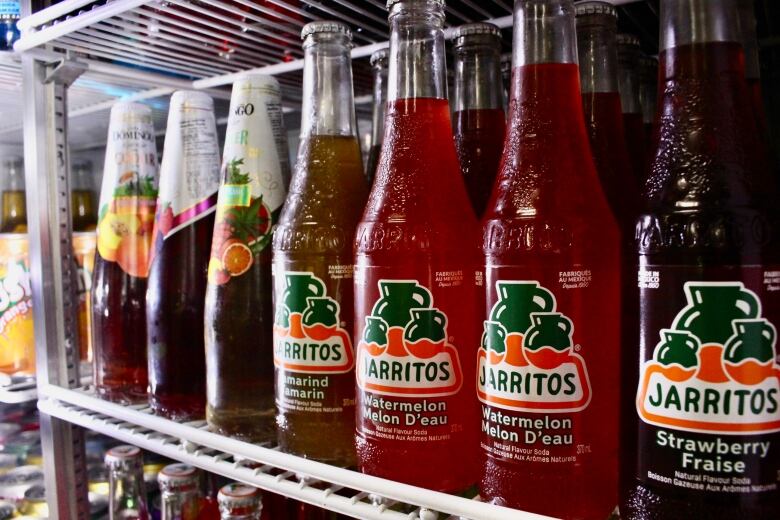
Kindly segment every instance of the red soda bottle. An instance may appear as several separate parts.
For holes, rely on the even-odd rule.
[[[519,0],[515,3],[513,77],[507,137],[494,196],[483,220],[487,319],[478,351],[477,390],[481,404],[483,464],[479,491],[486,501],[562,518],[606,518],[617,504],[617,453],[620,309],[620,235],[601,188],[590,152],[580,93],[572,0]]]
[[[178,91],[171,96],[163,157],[160,172],[160,186],[154,230],[147,295],[147,320],[150,403],[157,414],[187,421],[205,416],[206,388],[204,333],[199,325],[203,323],[208,264],[219,183],[219,148],[212,99],[204,93],[192,91]]]
[[[505,132],[505,116],[503,105],[500,64],[501,34],[497,26],[487,23],[464,24],[456,29],[454,36],[455,78],[454,109],[454,138],[467,190],[476,215],[481,216],[488,202],[500,160]]]
[[[367,473],[441,491],[463,490],[475,481],[475,459],[467,455],[476,451],[476,403],[473,397],[474,366],[470,351],[478,340],[477,281],[477,224],[464,186],[452,135],[446,91],[443,0],[393,0],[389,2],[391,34],[389,78],[385,138],[371,194],[356,234],[355,287],[355,325],[357,393],[357,451],[360,469]]]
[[[626,141],[630,157],[636,177],[640,179],[644,179],[646,166],[645,133],[643,125],[642,112],[639,97],[638,63],[641,52],[639,39],[632,34],[620,33],[617,37],[619,64],[619,83]]]
[[[637,212],[639,186],[630,163],[626,146],[617,74],[616,34],[617,28],[617,11],[610,3],[598,1],[589,1],[576,4],[576,25],[583,109],[593,157],[602,187],[620,228],[628,232],[634,225]]]
[[[653,163],[643,196],[646,212],[638,219],[636,247],[638,263],[637,285],[633,295],[641,311],[628,319],[634,338],[625,351],[621,467],[621,517],[628,520],[654,518],[777,519],[780,503],[778,476],[780,469],[780,365],[777,358],[776,327],[780,322],[780,244],[778,240],[777,189],[763,159],[752,153],[758,134],[745,81],[744,58],[737,26],[736,0],[665,0],[661,2],[660,115]]]

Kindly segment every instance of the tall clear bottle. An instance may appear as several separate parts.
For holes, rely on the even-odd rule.
[[[272,76],[246,75],[233,84],[223,157],[223,163],[208,272],[205,309],[206,382],[207,390],[207,419],[211,428],[221,433],[256,443],[268,444],[276,440],[273,376],[273,318],[271,264],[271,236],[286,195],[285,179],[289,177],[288,149],[283,117],[279,84]]]
[[[389,49],[384,48],[377,51],[370,56],[370,64],[372,68],[373,80],[373,102],[372,121],[371,144],[366,169],[366,176],[370,184],[373,180],[380,154],[384,135],[384,127],[385,111],[387,99],[388,63],[389,53]]]
[[[638,64],[641,53],[640,40],[634,35],[620,32],[617,37],[619,67],[618,75],[626,143],[636,178],[644,178],[646,167],[646,154],[641,105],[639,95],[640,89]]]
[[[476,215],[481,217],[489,200],[501,156],[507,118],[504,113],[500,63],[501,39],[500,28],[490,23],[473,23],[459,26],[454,33],[455,82],[454,97],[454,138],[467,191]]]
[[[482,405],[482,468],[480,492],[484,500],[561,518],[605,519],[617,504],[617,449],[620,336],[620,235],[599,181],[589,146],[580,93],[575,30],[575,12],[572,0],[518,0],[514,8],[513,82],[507,138],[494,196],[483,220],[483,243],[487,318],[478,352],[477,392]]]
[[[444,36],[444,2],[440,0],[388,1],[391,33],[388,97],[384,142],[372,190],[355,239],[355,340],[357,344],[357,449],[360,468],[367,473],[443,491],[463,490],[475,481],[475,458],[452,456],[475,452],[478,420],[472,385],[475,376],[472,349],[478,340],[477,329],[480,313],[476,304],[478,272],[477,225],[462,178],[452,135],[446,84]]]
[[[618,82],[616,37],[617,29],[617,11],[610,3],[598,1],[589,1],[576,4],[576,22],[578,53],[583,109],[594,162],[607,200],[627,242],[629,233],[632,239],[638,207],[639,184],[631,165],[626,145]]]
[[[280,445],[283,450],[317,460],[343,466],[355,465],[354,440],[355,402],[353,328],[352,240],[367,194],[355,119],[350,51],[351,33],[347,25],[338,22],[323,21],[308,23],[302,30],[304,57],[303,105],[299,151],[289,193],[273,239],[274,302],[275,306],[274,341],[277,418]],[[321,434],[328,431],[328,442],[322,442]]]
[[[662,0],[661,5],[660,102],[657,147],[643,197],[647,212],[638,219],[636,244],[638,289],[633,292],[641,311],[630,319],[634,340],[625,347],[623,416],[621,517],[629,520],[653,518],[762,519],[777,518],[780,502],[777,479],[780,468],[780,382],[775,329],[780,323],[780,293],[776,290],[780,271],[776,180],[759,157],[752,153],[758,133],[745,80],[744,58],[737,23],[736,0]]]
[[[153,242],[146,299],[149,378],[149,402],[156,413],[178,420],[189,420],[205,417],[205,360],[203,331],[197,325],[203,323],[207,273],[219,184],[219,147],[212,99],[202,92],[179,91],[172,94],[160,176],[160,187],[153,236]]]
[[[109,477],[109,520],[149,520],[150,516],[146,501],[146,495],[143,474],[143,460],[141,450],[135,446],[121,445],[108,450],[105,457],[105,463],[108,469]]]

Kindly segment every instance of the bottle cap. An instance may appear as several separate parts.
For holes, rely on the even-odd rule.
[[[602,14],[617,17],[617,10],[612,4],[602,1],[585,1],[575,5],[575,12],[576,16],[583,16],[587,15]]]
[[[240,483],[231,483],[224,486],[219,490],[217,498],[221,512],[234,514],[242,512],[247,513],[258,509],[262,506],[261,494],[258,488]]]
[[[617,45],[635,46],[639,46],[640,42],[638,37],[632,34],[628,33],[619,33],[616,37],[616,41]]]
[[[382,60],[387,60],[389,57],[389,48],[384,48],[378,50],[371,54],[369,61],[371,66],[373,66],[378,62]]]
[[[386,7],[389,11],[394,4],[402,2],[415,3],[434,3],[445,7],[445,0],[387,0]]]
[[[187,464],[180,463],[176,463],[165,466],[158,475],[158,483],[162,492],[177,492],[193,490],[197,488],[199,483],[199,473],[196,468]]]
[[[477,22],[475,23],[470,23],[462,25],[456,28],[453,34],[453,38],[456,42],[455,45],[460,45],[464,42],[459,38],[472,35],[489,35],[494,36],[500,39],[501,35],[500,28],[492,23],[482,22]]]
[[[122,469],[124,470],[142,468],[142,460],[141,451],[138,447],[130,445],[119,445],[108,450],[105,456],[105,464],[111,469]]]
[[[302,28],[301,35],[302,40],[311,34],[320,33],[341,33],[346,35],[351,41],[352,37],[351,30],[348,25],[341,22],[324,20],[322,21],[316,21],[308,23]]]

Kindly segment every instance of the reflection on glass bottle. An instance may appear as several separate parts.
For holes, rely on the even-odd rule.
[[[96,229],[97,217],[95,206],[95,196],[92,187],[92,165],[91,161],[82,161],[84,162],[75,163],[72,167],[71,206],[72,223],[73,231],[90,231]]]
[[[2,219],[0,219],[0,232],[21,233],[27,232],[27,225],[24,170],[23,169],[21,157],[12,157],[4,160],[3,175],[2,202]]]

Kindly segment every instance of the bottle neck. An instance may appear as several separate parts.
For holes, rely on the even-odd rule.
[[[479,109],[502,109],[503,105],[502,80],[500,65],[500,41],[496,36],[486,34],[467,36],[468,40],[455,48],[454,111],[459,111]]]
[[[574,8],[571,0],[516,0],[514,14],[514,26],[516,33],[514,37],[513,52],[513,68],[524,65],[544,63],[577,63],[577,52],[574,21]]]
[[[739,26],[739,31],[741,35],[741,40],[745,58],[746,79],[755,81],[760,80],[759,50],[756,29],[756,23],[753,0],[738,0]]]
[[[577,17],[577,41],[581,87],[582,93],[619,92],[616,44],[616,32],[617,28],[616,19],[612,16],[604,14],[590,14]]]
[[[382,59],[373,64],[373,78],[374,82],[373,89],[373,99],[372,130],[371,143],[372,147],[379,145],[383,142],[383,138],[385,107],[387,102],[388,82],[388,64],[386,59]]]
[[[196,520],[200,507],[200,495],[196,488],[188,491],[170,492],[163,492],[161,497],[162,499],[162,520]]]
[[[637,45],[631,44],[618,45],[618,58],[619,62],[618,79],[622,110],[623,114],[637,114],[641,113],[641,108],[639,94],[638,62],[640,55],[640,49]]]
[[[388,101],[415,98],[428,98],[447,99],[447,86],[445,52],[445,41],[443,32],[444,14],[442,5],[432,2],[401,1],[393,5],[389,17],[391,33],[390,40],[390,48],[388,90]]]
[[[333,32],[309,34],[304,43],[303,97],[301,129],[301,138],[316,135],[357,136],[354,107],[352,74],[349,39],[345,34]]]
[[[135,518],[140,520],[144,520],[148,518],[144,489],[143,476],[140,470],[136,471],[112,470],[109,477],[110,509],[112,518]]]
[[[740,42],[737,12],[737,0],[661,0],[661,52],[671,48],[692,44],[699,44],[715,42]]]

